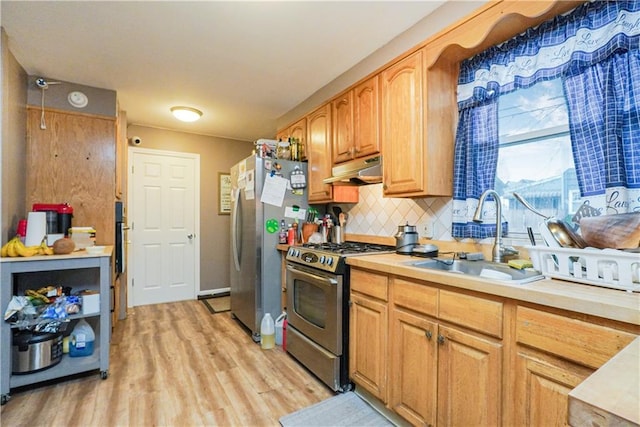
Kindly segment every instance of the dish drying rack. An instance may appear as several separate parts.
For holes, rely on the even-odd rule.
[[[583,249],[537,246],[527,246],[534,268],[540,271],[548,278],[552,278],[616,289],[625,290],[629,292],[640,292],[640,253],[633,253],[612,249],[601,249],[589,248]]]

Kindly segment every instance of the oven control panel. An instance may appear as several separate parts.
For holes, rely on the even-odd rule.
[[[314,251],[310,251],[303,247],[290,247],[286,256],[286,260],[320,269],[326,271],[335,272],[341,267],[344,262],[339,255]]]

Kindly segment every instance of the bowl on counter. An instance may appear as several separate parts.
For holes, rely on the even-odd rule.
[[[92,255],[98,255],[103,253],[105,248],[105,246],[87,246],[85,249],[86,253]]]

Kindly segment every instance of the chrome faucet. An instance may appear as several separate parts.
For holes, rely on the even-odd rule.
[[[506,255],[513,255],[518,254],[518,251],[511,247],[504,247],[502,240],[502,216],[501,201],[497,191],[490,189],[483,192],[481,196],[476,210],[473,219],[474,222],[482,222],[482,208],[486,198],[490,195],[494,198],[496,205],[496,234],[494,244],[492,250],[492,258],[493,262],[500,263]]]

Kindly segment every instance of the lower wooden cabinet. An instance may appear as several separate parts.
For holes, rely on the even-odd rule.
[[[350,349],[349,364],[350,378],[356,383],[384,403],[387,403],[387,373],[388,359],[387,354],[388,350],[387,335],[388,324],[387,315],[387,303],[367,296],[352,293],[350,297]]]
[[[357,269],[351,269],[350,308],[349,374],[351,379],[382,402],[387,403],[388,332],[388,311],[387,304],[389,292],[388,275]]]
[[[440,325],[438,337],[438,359],[437,426],[497,426],[501,424],[502,416],[501,406],[503,401],[502,394],[502,343],[486,338],[476,336],[460,329]]]
[[[551,426],[568,425],[568,393],[638,336],[640,327],[579,314],[463,290],[424,281],[352,267],[351,271],[350,318],[350,374],[353,382],[383,403],[386,408],[414,426]]]
[[[414,425],[466,426],[471,425],[499,425],[501,421],[502,385],[502,345],[499,341],[474,335],[456,327],[442,325],[435,319],[394,308],[392,318],[391,349],[392,353],[390,382],[391,393],[390,408]]]
[[[413,425],[434,425],[436,420],[438,361],[438,351],[437,347],[438,327],[437,323],[422,316],[395,309],[392,316],[392,334],[391,378],[390,382],[391,394],[389,407]]]
[[[592,373],[625,347],[635,338],[635,334],[605,326],[529,307],[518,306],[516,313],[516,351],[513,425],[527,426],[568,425],[568,393]]]
[[[592,373],[592,369],[555,357],[538,353],[522,346],[518,346],[515,373],[516,378],[513,398],[514,404],[514,425],[525,426],[549,426],[568,425],[568,393],[577,386]]]

